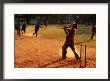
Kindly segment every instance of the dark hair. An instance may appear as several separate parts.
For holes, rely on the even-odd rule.
[[[92,25],[95,26],[95,24]]]

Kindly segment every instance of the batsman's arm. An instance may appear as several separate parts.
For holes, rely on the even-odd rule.
[[[70,33],[68,32],[66,27],[64,27],[64,30],[66,34]]]

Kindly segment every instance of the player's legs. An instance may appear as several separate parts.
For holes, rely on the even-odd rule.
[[[22,33],[22,35],[24,30],[22,26],[21,33]]]
[[[62,58],[65,59],[66,58],[67,50],[68,46],[66,42],[65,42],[63,46],[62,47]]]
[[[70,45],[69,47],[71,48],[74,53],[76,60],[79,60],[81,58],[79,56],[75,51],[74,45]]]
[[[45,25],[46,27],[47,30],[47,24]]]
[[[38,30],[34,33],[36,33],[36,38],[37,36],[37,34]]]
[[[94,33],[93,31],[92,34],[91,39],[93,39]]]
[[[18,28],[18,34],[20,38],[20,30]]]
[[[36,31],[32,34],[34,35],[35,33],[37,37],[37,30],[35,30]]]
[[[35,34],[34,32],[33,35]]]
[[[25,34],[25,30],[24,28],[24,32]]]
[[[17,30],[17,36],[18,34],[20,38],[20,27],[18,27]]]

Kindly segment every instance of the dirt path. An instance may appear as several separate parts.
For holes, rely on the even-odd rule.
[[[77,63],[74,57],[74,55],[69,47],[68,50],[67,56],[68,58],[64,60],[61,59],[61,49],[64,42],[64,41],[54,39],[50,39],[44,38],[41,36],[37,37],[33,36],[28,35],[30,36],[23,36],[19,38],[19,37],[15,39],[15,67],[18,68],[47,68],[45,67],[49,68],[53,68],[51,67],[58,68],[79,68],[79,63]],[[87,47],[87,67],[90,68],[95,68],[96,66],[96,60],[95,56],[96,58],[95,48],[89,47]],[[76,45],[78,46],[74,46],[76,47],[76,50],[79,54],[80,52],[80,46]],[[84,66],[84,62],[82,62],[83,67]]]

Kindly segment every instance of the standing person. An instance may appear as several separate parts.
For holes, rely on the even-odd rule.
[[[79,55],[75,52],[74,41],[74,32],[75,32],[74,28],[74,24],[70,25],[69,26],[69,27],[66,26],[65,25],[64,30],[66,34],[66,40],[63,46],[62,47],[62,58],[65,59],[66,58],[67,48],[70,47],[74,53],[75,55],[76,60],[79,61],[80,61],[80,59]]]
[[[23,31],[25,35],[26,23],[25,21],[22,26],[22,33],[23,35]]]
[[[44,28],[39,25],[37,23],[35,27],[35,32],[34,31],[33,35],[36,34],[36,38],[37,37],[37,33],[40,27],[42,28]]]
[[[48,23],[46,19],[44,23],[44,24],[47,30],[47,28]]]
[[[96,32],[96,27],[97,26],[93,25],[92,30],[91,40],[92,40],[94,35]]]
[[[88,24],[86,21],[86,26],[87,28]]]
[[[15,29],[17,30],[17,34],[20,38],[20,22],[19,20],[17,24],[15,24]]]

